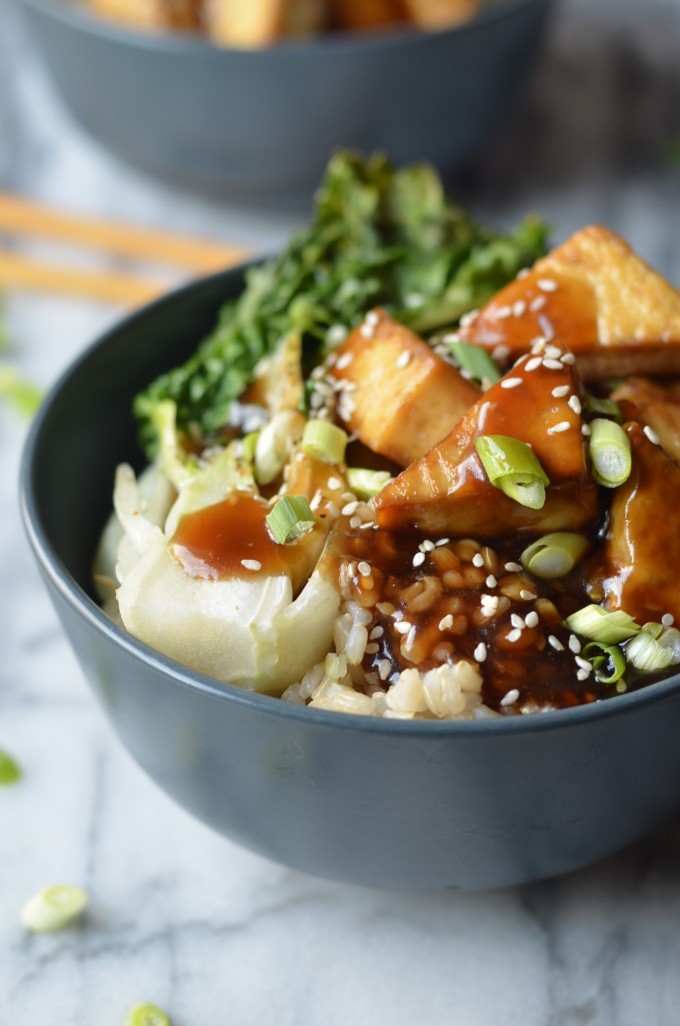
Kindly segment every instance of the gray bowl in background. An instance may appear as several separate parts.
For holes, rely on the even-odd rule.
[[[334,148],[353,148],[365,153],[383,149],[396,164],[429,159],[445,176],[458,170],[490,135],[508,109],[536,55],[552,0],[501,0],[467,25],[433,34],[404,30],[365,36],[337,34],[302,43],[286,43],[261,51],[225,50],[184,34],[150,35],[135,33],[89,15],[75,0],[19,0],[61,97],[87,131],[114,153],[149,172],[201,190],[248,201],[306,196],[315,188]]]
[[[301,707],[215,681],[166,658],[121,630],[101,611],[93,597],[91,565],[100,532],[111,508],[114,470],[120,460],[141,462],[131,412],[131,398],[158,374],[185,359],[214,323],[221,303],[243,289],[242,270],[233,270],[190,286],[131,316],[82,355],[54,387],[34,421],[22,463],[22,506],[29,538],[50,594],[87,679],[119,737],[145,771],[183,807],[227,837],[283,864],[333,879],[400,890],[475,889],[515,884],[566,872],[619,850],[680,812],[680,674],[636,692],[579,708],[471,722],[408,722],[367,718]]]

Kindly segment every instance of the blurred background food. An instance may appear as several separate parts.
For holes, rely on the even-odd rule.
[[[178,30],[202,33],[217,44],[231,47],[254,48],[272,45],[283,39],[311,37],[324,32],[342,31],[357,32],[383,30],[399,26],[410,26],[429,31],[442,29],[463,23],[476,15],[486,0],[84,0],[92,10],[108,18],[133,27],[155,31]]]

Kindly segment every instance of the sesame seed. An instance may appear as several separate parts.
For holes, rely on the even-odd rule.
[[[508,305],[498,307],[496,314],[497,319],[504,319],[508,318],[512,316],[512,307]]]
[[[379,650],[379,645],[375,643],[371,643],[366,645],[365,650],[365,654],[370,655],[376,654]]]
[[[329,328],[326,334],[326,342],[331,346],[338,345],[347,337],[347,329],[344,325],[336,324]]]
[[[399,368],[405,368],[409,364],[411,357],[410,351],[404,350],[399,356],[396,361],[396,366]]]
[[[530,273],[530,268],[527,267],[523,268],[517,273],[516,277],[517,281],[527,277]]]
[[[429,539],[425,539],[419,547],[423,552],[431,552],[435,547],[435,543]]]
[[[583,669],[578,669],[576,675],[577,679],[580,681],[584,681],[590,676],[590,671]]]
[[[362,576],[367,577],[371,576],[371,566],[365,561],[359,562],[357,567],[358,571]]]
[[[672,626],[674,622],[674,617],[671,613],[667,613],[662,616],[661,620],[661,624],[666,627]]]
[[[658,435],[649,425],[645,425],[643,431],[645,435],[651,443],[655,445],[659,445],[660,440]]]
[[[493,617],[497,611],[499,602],[498,596],[488,595],[482,595],[481,600],[481,611],[482,615],[488,618]]]
[[[413,557],[412,561],[412,565],[415,567],[421,566],[425,561],[426,557],[424,552],[418,551]]]
[[[546,369],[553,370],[563,370],[563,365],[559,360],[552,358],[543,358],[543,365]]]
[[[546,341],[550,341],[554,336],[554,329],[550,321],[543,313],[539,313],[537,320]]]
[[[530,349],[532,353],[538,354],[543,352],[547,343],[545,338],[542,336],[538,336],[530,345]]]
[[[572,410],[575,414],[579,415],[582,410],[582,405],[580,400],[578,396],[574,394],[575,395],[571,395],[568,401],[568,405]]]
[[[537,595],[529,590],[523,589],[520,592],[520,598],[526,601],[532,601],[536,599]]]
[[[539,368],[542,364],[542,358],[539,356],[534,356],[529,359],[525,365],[525,370],[529,372],[533,371]]]
[[[587,660],[576,654],[575,659],[576,664],[582,669],[587,671],[589,674],[592,670],[592,664]]]
[[[365,316],[365,323],[375,326],[377,325],[380,319],[379,314],[374,310],[370,310]]]
[[[551,393],[553,397],[558,398],[563,398],[568,394],[570,390],[570,386],[565,384],[566,385],[555,386],[557,387],[553,388]]]
[[[360,330],[361,335],[368,340],[372,339],[374,334],[374,328],[372,324],[366,322],[361,325]]]
[[[541,295],[536,297],[530,302],[529,306],[530,312],[537,312],[544,308],[547,301],[545,296]]]
[[[525,623],[527,628],[533,628],[537,626],[539,622],[539,618],[536,611],[532,610],[527,615],[525,619]]]
[[[447,537],[439,539],[435,544],[435,547],[440,547],[445,545],[449,543],[450,539]]]
[[[241,565],[246,569],[252,571],[257,571],[261,570],[262,566],[261,562],[255,559],[241,559]]]
[[[539,279],[537,283],[538,287],[541,291],[550,293],[556,291],[558,287],[557,283],[551,279]]]
[[[484,662],[487,657],[487,648],[484,642],[480,642],[476,647],[473,653],[474,659],[478,662]]]
[[[576,636],[572,634],[569,638],[569,648],[572,652],[576,654],[580,653],[581,649],[581,645],[580,641]]]
[[[520,299],[516,301],[513,305],[512,310],[513,316],[517,318],[521,317],[525,314],[527,305],[525,301]]]
[[[362,522],[361,517],[357,516],[350,517],[349,524],[350,528],[355,529],[359,528],[363,526]]]
[[[329,488],[332,490],[336,490],[342,487],[342,482],[337,478],[333,476],[329,478],[327,483]]]
[[[499,344],[493,348],[491,355],[494,360],[501,362],[505,361],[510,356],[510,350],[508,346],[504,344]]]
[[[453,617],[451,614],[447,614],[439,621],[438,628],[441,631],[445,631],[451,628],[453,624]]]
[[[561,358],[561,362],[565,365],[573,365],[575,362],[575,357],[573,353],[564,353]]]
[[[467,327],[471,325],[478,318],[479,314],[479,310],[475,309],[469,311],[462,316],[460,320],[460,325],[463,327]]]
[[[559,359],[562,355],[562,350],[558,346],[552,345],[547,345],[544,351],[544,357],[551,359]]]
[[[496,577],[491,573],[486,579],[486,586],[489,588],[495,588],[497,585],[497,581]]]
[[[517,688],[509,690],[499,704],[502,706],[507,706],[515,703],[519,697],[519,692]]]
[[[548,429],[547,433],[551,435],[564,432],[570,429],[571,425],[568,421],[562,421]]]
[[[476,553],[472,558],[472,563],[474,567],[480,568],[484,566],[484,558],[480,553]]]
[[[390,660],[386,659],[382,659],[378,665],[378,674],[381,680],[385,681],[391,673],[392,667]]]
[[[552,646],[555,651],[562,652],[565,650],[563,645],[558,638],[553,635],[548,635],[548,643]]]
[[[514,628],[521,630],[525,628],[525,622],[523,618],[517,614],[513,613],[510,618],[511,624]]]
[[[512,389],[522,384],[522,378],[516,377],[506,378],[501,381],[501,387],[505,389]]]
[[[505,565],[505,570],[510,573],[511,572],[521,572],[522,568],[520,564],[513,562],[507,562]]]
[[[403,635],[408,634],[412,627],[412,623],[406,620],[402,620],[395,623],[394,626],[396,632]]]
[[[327,510],[330,515],[333,519],[337,519],[339,517],[340,513],[338,506],[332,501],[327,504]]]
[[[384,632],[384,628],[378,625],[373,628],[370,633],[369,638],[372,641],[377,639],[383,636]]]
[[[336,369],[341,370],[345,369],[352,363],[354,356],[352,352],[345,352],[338,357],[336,364]]]
[[[341,511],[343,515],[349,516],[355,513],[359,505],[358,500],[352,500],[342,507]]]
[[[519,628],[515,628],[509,632],[506,636],[506,640],[512,643],[517,642],[521,637],[523,631]]]

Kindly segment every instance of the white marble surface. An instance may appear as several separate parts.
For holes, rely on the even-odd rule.
[[[362,890],[304,877],[240,850],[193,821],[150,783],[117,743],[90,696],[52,611],[23,538],[16,502],[16,476],[25,424],[0,407],[0,745],[14,752],[26,772],[21,785],[0,791],[0,1026],[121,1026],[129,1005],[151,999],[167,1009],[175,1026],[333,1026],[350,1022],[410,1026],[421,1021],[436,1026],[665,1026],[678,1021],[680,1000],[680,823],[675,823],[614,859],[563,879],[491,894],[406,896]],[[590,220],[602,220],[625,234],[647,259],[680,283],[679,171],[665,157],[671,140],[680,138],[680,3],[676,0],[563,0],[545,57],[523,102],[460,191],[479,214],[508,225],[527,209],[537,209],[551,222],[557,239]],[[0,184],[65,206],[270,247],[285,235],[295,218],[241,212],[153,183],[113,160],[85,139],[59,104],[9,1],[0,0]],[[120,311],[42,297],[10,296],[7,303],[12,359],[43,386]],[[20,905],[37,887],[56,880],[81,884],[91,895],[91,909],[81,925],[54,936],[28,936],[17,921]]]

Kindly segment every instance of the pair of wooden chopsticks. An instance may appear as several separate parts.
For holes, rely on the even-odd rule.
[[[90,249],[150,264],[170,265],[186,271],[192,277],[213,272],[241,261],[249,255],[246,249],[195,238],[59,212],[28,199],[0,192],[0,236],[44,239]],[[144,303],[162,294],[166,289],[162,283],[144,275],[107,270],[88,270],[54,264],[0,246],[0,289],[20,289],[55,293],[132,306]]]

